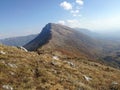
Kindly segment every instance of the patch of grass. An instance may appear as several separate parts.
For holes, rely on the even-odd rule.
[[[6,54],[4,55],[0,55],[0,89],[3,90],[2,86],[5,85],[9,85],[13,87],[14,89],[15,90],[66,90],[80,90],[78,89],[85,90],[119,90],[120,88],[120,70],[107,66],[103,65],[99,63],[92,62],[86,58],[87,59],[81,58],[73,57],[66,55],[61,55],[63,54],[53,50],[47,52],[43,51],[41,55],[40,53],[39,55],[35,52],[25,52],[15,47],[11,47],[0,45],[0,49],[6,52]],[[56,54],[59,58],[59,60],[56,60],[54,61],[58,63],[58,65],[54,65],[50,63],[53,61],[53,56],[55,56]],[[85,75],[89,77],[93,79],[89,81],[88,81],[84,78],[84,74]],[[8,63],[14,64],[18,67],[17,68],[13,67],[11,67]],[[69,64],[68,62],[72,62],[75,66],[74,67]],[[117,85],[112,85],[112,81],[113,83],[114,81],[118,83]]]

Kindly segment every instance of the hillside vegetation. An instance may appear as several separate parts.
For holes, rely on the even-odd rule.
[[[43,51],[39,54],[35,52],[27,52],[16,47],[12,47],[1,45],[0,46],[0,90],[120,90],[120,70],[107,66],[102,65],[98,63],[92,62],[86,59],[80,58],[75,57],[63,54],[59,52],[50,50]]]

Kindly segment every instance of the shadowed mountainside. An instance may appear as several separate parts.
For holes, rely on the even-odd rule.
[[[31,51],[36,50],[40,47],[47,43],[48,43],[51,38],[52,34],[51,36],[51,26],[50,25],[46,25],[43,29],[41,33],[34,39],[27,44],[23,46],[26,48],[26,49]]]

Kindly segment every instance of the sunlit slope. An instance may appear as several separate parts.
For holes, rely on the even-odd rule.
[[[0,45],[0,89],[3,90],[66,90],[64,89],[73,90],[77,90],[81,89],[86,90],[119,90],[120,88],[120,70],[115,69],[108,66],[105,66],[98,63],[90,62],[89,60],[80,58],[63,55],[62,53],[57,51],[45,52],[39,55],[37,53],[33,52],[26,52],[23,50],[19,49],[15,47],[10,47],[2,45]]]

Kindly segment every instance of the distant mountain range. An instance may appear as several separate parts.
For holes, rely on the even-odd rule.
[[[38,34],[34,34],[34,35],[23,36],[19,37],[15,37],[3,39],[0,39],[0,43],[11,46],[23,46],[24,45],[36,37]]]
[[[106,40],[108,42],[109,41],[113,43],[113,42],[115,43],[117,43],[115,42],[120,43],[120,39],[119,32],[117,32],[106,34],[102,34],[94,32],[93,32],[90,30],[83,28],[70,28],[77,31],[83,34],[98,40],[102,40],[105,44]],[[39,35],[40,34],[33,34],[31,35],[25,36],[13,37],[2,39],[0,39],[0,43],[11,46],[22,46],[29,42]]]

